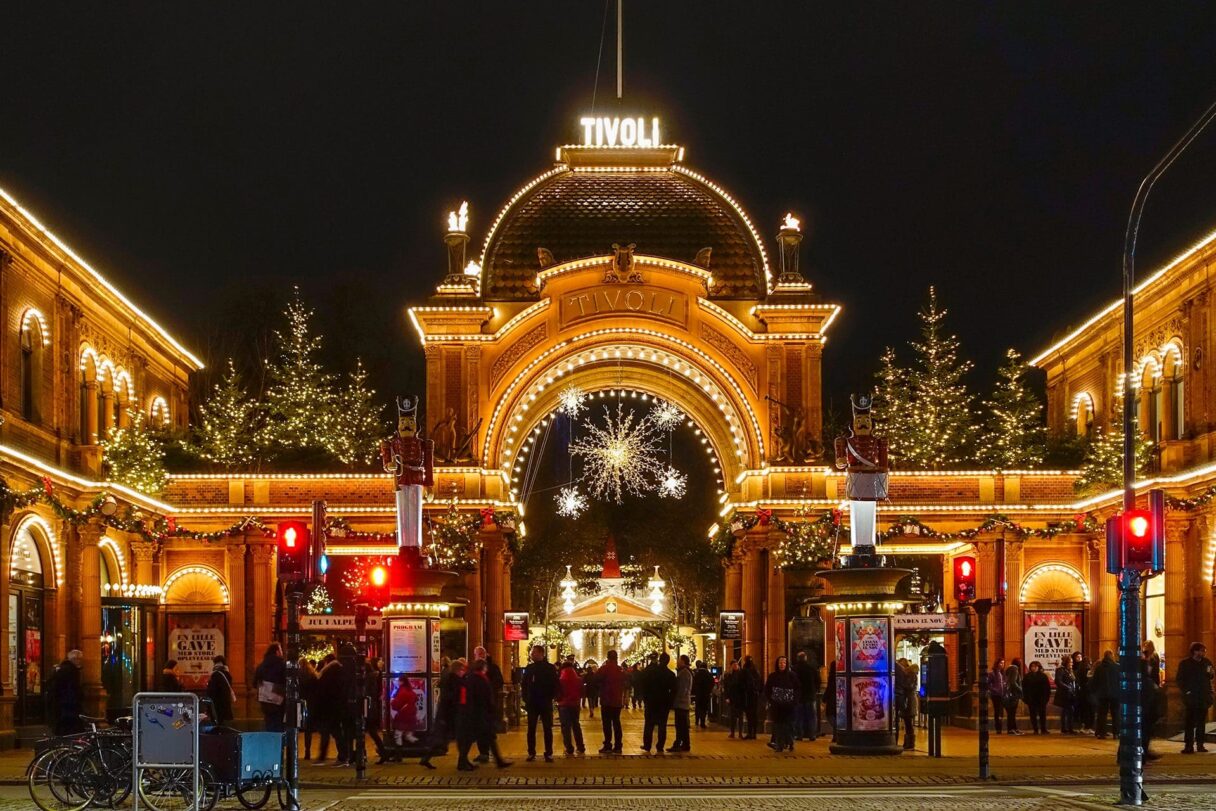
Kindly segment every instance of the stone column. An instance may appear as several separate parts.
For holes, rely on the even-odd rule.
[[[276,604],[275,586],[276,582],[276,547],[274,542],[262,537],[260,533],[255,537],[247,534],[244,539],[249,553],[246,559],[234,550],[229,565],[234,567],[234,581],[237,567],[246,568],[244,580],[247,590],[244,601],[240,605],[246,613],[244,624],[247,634],[243,647],[243,655],[247,657],[241,677],[247,686],[254,665],[264,654],[266,647],[276,639],[273,626]]]
[[[744,620],[744,631],[743,652],[744,656],[752,656],[759,666],[761,658],[764,629],[760,588],[763,574],[760,570],[759,551],[752,538],[743,543],[741,566],[742,588],[741,587],[742,609],[745,613]]]
[[[134,565],[131,577],[133,583],[140,585],[153,585],[158,583],[154,571],[154,559],[158,547],[156,543],[139,540],[130,542],[131,553]]]
[[[101,525],[90,522],[76,528],[80,558],[80,568],[78,580],[81,586],[75,617],[77,645],[83,653],[83,664],[81,678],[84,697],[83,708],[85,714],[95,716],[104,715],[106,693],[101,681],[101,658],[100,637],[102,626],[100,594],[100,568],[101,564],[99,542],[104,533]]]
[[[484,644],[484,632],[482,622],[482,595],[481,582],[483,574],[480,562],[478,568],[463,575],[463,580],[468,596],[468,603],[466,607],[466,618],[468,638],[468,644],[470,652],[477,646]]]
[[[490,655],[497,662],[504,662],[504,648],[502,639],[504,568],[504,548],[501,535],[496,532],[483,532],[483,560],[485,565],[483,598],[485,609],[483,634],[485,647]]]
[[[1022,609],[1020,598],[1023,576],[1023,540],[1007,540],[1005,545],[1006,595],[1002,621],[1003,629],[1002,648],[1007,664],[1011,663],[1013,658],[1024,658],[1023,645],[1024,635]]]
[[[83,443],[90,445],[98,445],[99,437],[98,404],[98,382],[94,380],[84,383],[85,395],[85,419],[86,435]]]
[[[227,564],[230,603],[227,626],[226,656],[233,681],[233,688],[237,698],[237,705],[234,709],[234,718],[249,718],[249,695],[251,663],[258,661],[259,653],[250,654],[248,641],[251,637],[259,610],[252,604],[253,596],[257,591],[258,564],[246,565],[248,548],[244,542],[246,537],[233,537],[227,548],[228,559]],[[274,606],[272,602],[268,609],[273,619]],[[265,552],[250,553],[250,558]],[[261,544],[258,549],[267,545]]]
[[[996,539],[981,540],[977,539],[975,546],[975,552],[977,568],[976,577],[977,598],[996,599],[998,573],[996,567]],[[989,616],[988,641],[988,650],[989,665],[995,662],[1001,648],[998,641],[1001,636],[1002,627],[998,618],[1002,616],[1000,607],[995,607]],[[947,559],[944,564],[948,573],[947,578],[951,584],[947,596],[953,600],[953,563]],[[977,649],[977,668],[978,666],[978,647]]]
[[[1210,652],[1216,649],[1216,634],[1213,627],[1216,616],[1216,595],[1214,591],[1216,579],[1213,575],[1212,547],[1215,542],[1212,537],[1213,523],[1211,515],[1203,514],[1196,519],[1197,548],[1200,552],[1202,564],[1196,578],[1195,592],[1196,596],[1195,601],[1197,620],[1196,638],[1204,643]]]
[[[1084,614],[1083,643],[1083,653],[1088,658],[1094,661],[1094,655],[1100,644],[1103,604],[1110,599],[1105,592],[1103,580],[1105,569],[1105,550],[1104,539],[1086,537],[1084,556],[1085,564],[1084,573],[1090,586],[1091,601]]]
[[[1201,566],[1187,550],[1198,549],[1199,540],[1189,514],[1168,512],[1165,523],[1166,537],[1166,572],[1158,577],[1165,577],[1164,597],[1165,625],[1164,650],[1158,652],[1166,663],[1166,693],[1167,721],[1171,728],[1181,726],[1184,720],[1184,704],[1176,683],[1170,676],[1175,672],[1178,664],[1188,657],[1190,642],[1197,637],[1198,618],[1188,611],[1191,582],[1201,579],[1193,576]],[[1151,629],[1143,628],[1142,638],[1151,638]]]
[[[742,606],[742,596],[741,563],[737,560],[732,558],[723,562],[725,583],[724,590],[724,605],[726,610],[739,610]]]
[[[101,395],[99,426],[100,436],[103,440],[109,436],[110,429],[114,427],[114,393],[111,391],[108,392],[103,389]]]
[[[119,399],[118,406],[118,428],[123,429],[129,427],[131,422],[130,415],[130,404]]]
[[[0,748],[9,749],[15,745],[16,737],[14,716],[15,694],[14,675],[11,671],[9,659],[10,653],[8,630],[10,620],[9,611],[9,577],[2,574],[9,572],[11,560],[11,535],[14,525],[10,520],[0,525]]]
[[[785,654],[787,650],[786,631],[784,573],[776,564],[771,553],[767,556],[769,561],[767,573],[767,598],[765,604],[766,613],[765,654],[765,666],[762,672],[766,674],[773,670],[778,656]]]

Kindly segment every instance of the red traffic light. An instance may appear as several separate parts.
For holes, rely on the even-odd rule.
[[[299,521],[287,521],[279,524],[277,528],[278,548],[278,572],[281,579],[292,582],[309,580],[311,574],[312,559],[310,542],[310,533],[306,523]]]
[[[381,588],[388,583],[388,572],[386,567],[382,566],[374,566],[369,573],[369,581],[371,585],[377,588]]]
[[[1152,526],[1151,516],[1147,510],[1132,510],[1124,513],[1124,523],[1129,537],[1137,539],[1143,539],[1148,537]]]
[[[955,598],[960,604],[970,602],[976,598],[976,559],[971,556],[960,556],[953,559],[953,565]]]
[[[1148,494],[1149,509],[1130,509],[1111,517],[1107,522],[1107,571],[1114,574],[1131,569],[1150,576],[1164,572],[1165,539],[1164,512],[1164,491],[1154,490]]]

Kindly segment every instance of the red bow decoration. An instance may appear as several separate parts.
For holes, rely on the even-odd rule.
[[[53,484],[49,476],[44,476],[42,479],[42,483],[45,494],[50,498],[53,494]]]
[[[834,527],[838,527],[841,525],[842,517],[842,512],[838,509],[832,509],[831,512],[831,522]]]
[[[769,526],[773,513],[771,509],[758,508],[756,513],[760,526]]]
[[[1074,524],[1078,527],[1084,526],[1085,521],[1085,517],[1086,517],[1084,513],[1079,513],[1074,516]]]
[[[176,518],[172,516],[168,516],[166,520],[167,530],[168,534],[173,534],[177,531]]]
[[[490,507],[485,507],[480,510],[483,528],[489,528],[495,523],[494,518],[494,510]]]

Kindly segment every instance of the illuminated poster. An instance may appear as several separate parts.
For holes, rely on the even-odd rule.
[[[1024,660],[1028,666],[1029,662],[1038,661],[1051,679],[1062,657],[1070,655],[1074,652],[1082,650],[1082,613],[1077,611],[1038,612],[1026,611],[1024,617]]]
[[[836,700],[835,725],[836,729],[846,729],[848,716],[847,687],[847,677],[842,675],[837,677],[836,682]]]
[[[221,614],[171,614],[167,617],[169,658],[176,659],[178,666],[178,677],[183,690],[204,690],[208,684],[215,655],[225,655],[225,616]]]
[[[407,681],[410,689],[414,695],[414,700],[398,708],[400,702],[396,701],[401,688],[400,684],[395,679],[388,685],[390,693],[388,703],[389,708],[390,724],[394,729],[408,729],[416,734],[430,729],[427,714],[427,692],[429,688],[429,680],[425,677],[409,677]],[[408,713],[412,718],[412,722],[400,723],[398,719],[404,713]]]
[[[889,711],[890,699],[887,676],[865,676],[852,678],[852,730],[862,731],[885,730],[889,725]]]
[[[845,619],[835,619],[835,658],[836,668],[838,673],[844,673],[846,669],[846,654],[847,646],[845,628]]]
[[[851,643],[850,647],[851,663],[850,672],[889,672],[888,655],[888,640],[889,636],[888,619],[879,617],[849,617]]]
[[[427,618],[392,618],[389,624],[389,673],[394,674],[427,672],[428,622]]]
[[[440,620],[431,619],[430,624],[431,664],[431,673],[439,673],[441,668],[441,639]]]

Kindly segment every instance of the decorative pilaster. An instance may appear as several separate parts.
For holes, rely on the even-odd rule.
[[[977,566],[976,576],[977,598],[995,599],[997,592],[996,540],[990,538],[982,541],[978,539],[974,546]],[[999,622],[993,622],[1002,613],[999,607],[994,607],[989,619],[989,662],[995,662],[1001,648],[999,643],[1002,628]],[[952,599],[954,594],[953,579],[953,563],[948,561],[944,563],[946,570],[945,590],[946,597]]]
[[[248,549],[247,568],[244,579],[248,590],[243,600],[248,612],[247,641],[242,647],[245,661],[241,677],[248,686],[253,662],[260,661],[267,647],[275,638],[273,624],[275,615],[276,547],[259,533],[255,536],[244,536]],[[246,567],[245,559],[239,554],[232,554],[229,566]]]
[[[764,556],[768,561],[766,576],[767,580],[766,598],[764,608],[766,613],[765,624],[764,654],[765,658],[763,673],[767,674],[773,670],[777,657],[787,651],[786,638],[786,630],[784,573],[780,567],[773,565],[773,556],[771,552]]]
[[[743,654],[752,656],[754,660],[759,660],[762,652],[762,642],[764,629],[761,591],[764,573],[760,569],[759,549],[755,542],[750,538],[740,545],[741,587],[741,600],[744,613],[744,629]]]
[[[1090,536],[1085,542],[1086,577],[1091,586],[1091,604],[1085,614],[1084,641],[1084,655],[1092,661],[1100,660],[1100,649],[1104,643],[1102,639],[1102,628],[1105,606],[1116,598],[1115,592],[1108,590],[1108,584],[1104,583],[1105,571],[1105,540]]]
[[[726,610],[740,610],[742,606],[742,595],[741,562],[732,558],[723,561],[724,573],[724,605]]]
[[[237,705],[234,709],[234,717],[239,718],[251,717],[249,710],[249,686],[252,662],[258,660],[250,654],[247,641],[251,638],[259,611],[251,602],[251,596],[256,590],[256,585],[251,583],[250,579],[257,576],[258,564],[247,566],[247,551],[252,559],[254,555],[241,537],[233,537],[228,547],[228,561],[229,593],[232,606],[245,606],[245,611],[229,611],[228,636],[226,643],[226,656],[233,681],[233,687],[237,697]],[[242,614],[242,621],[232,621]],[[273,600],[269,609],[273,617]],[[265,548],[264,543],[257,548]]]
[[[14,715],[15,693],[13,675],[10,665],[10,646],[8,633],[0,633],[0,747],[9,748],[16,742]],[[5,539],[0,545],[0,573],[10,572],[10,540],[13,527],[11,520],[6,520],[0,527],[0,539]],[[6,629],[11,619],[9,615],[9,577],[0,575],[0,624]]]
[[[463,575],[463,581],[468,597],[468,604],[466,610],[466,616],[468,647],[470,651],[477,646],[484,644],[484,631],[482,623],[482,593],[481,582],[483,574],[481,562],[478,568]]]
[[[98,405],[98,384],[95,379],[84,384],[85,394],[85,408],[86,430],[85,444],[92,445],[98,444],[99,440]]]
[[[100,717],[104,711],[106,693],[101,681],[101,657],[100,638],[102,627],[102,617],[100,597],[100,555],[99,542],[103,534],[103,527],[99,524],[91,522],[74,528],[78,541],[80,565],[78,582],[84,586],[79,592],[78,610],[76,614],[77,645],[84,655],[81,679],[84,698],[83,704],[84,714]]]
[[[1024,541],[1019,540],[1005,540],[1005,566],[1006,598],[1002,613],[1003,640],[1001,648],[1008,664],[1014,658],[1023,658],[1023,645],[1024,631],[1020,597],[1023,575],[1023,557]]]
[[[1198,565],[1188,550],[1197,549],[1199,540],[1192,524],[1191,516],[1186,513],[1167,512],[1165,524],[1166,538],[1166,572],[1161,577],[1165,577],[1164,598],[1164,616],[1171,619],[1164,626],[1164,650],[1158,652],[1167,664],[1166,705],[1168,713],[1167,719],[1171,728],[1182,725],[1184,718],[1184,704],[1176,682],[1167,675],[1189,656],[1189,644],[1198,637],[1198,617],[1187,610],[1190,601],[1188,595],[1199,592]],[[1144,628],[1144,638],[1151,638],[1152,628]],[[1192,580],[1195,590],[1191,592]]]
[[[482,530],[484,574],[484,585],[483,598],[485,607],[483,635],[485,647],[496,662],[505,662],[502,634],[503,612],[503,596],[505,577],[505,546],[500,532]]]
[[[130,542],[131,555],[134,563],[134,569],[132,579],[135,584],[144,585],[151,585],[159,582],[154,573],[154,562],[158,547],[157,543],[140,540]]]

